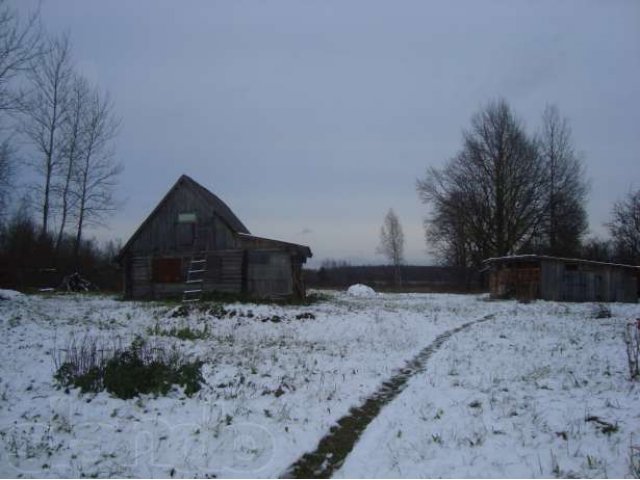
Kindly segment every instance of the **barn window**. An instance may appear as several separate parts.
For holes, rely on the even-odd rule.
[[[565,270],[568,271],[578,271],[578,264],[574,263],[568,263],[566,264],[565,265]]]
[[[154,283],[178,283],[183,281],[182,274],[182,262],[181,258],[154,258],[152,266],[152,277]]]
[[[181,213],[178,215],[177,234],[177,242],[179,247],[191,246],[195,241],[197,218],[195,213]]]

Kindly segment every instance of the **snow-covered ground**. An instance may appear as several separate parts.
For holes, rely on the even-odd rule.
[[[623,338],[626,321],[640,316],[638,305],[612,305],[613,318],[595,319],[593,305],[539,302],[529,305],[512,304],[514,310],[489,322],[477,325],[453,337],[430,360],[427,371],[413,378],[405,391],[372,422],[336,477],[521,477],[622,478],[640,475],[640,383],[630,381]]]
[[[202,311],[179,316],[172,305],[126,302],[98,296],[24,296],[5,293],[0,296],[0,476],[33,476],[268,477],[278,476],[303,453],[312,450],[335,422],[377,389],[381,383],[442,332],[494,312],[496,318],[451,337],[429,361],[426,372],[413,378],[406,390],[373,421],[337,476],[542,476],[577,474],[583,476],[628,476],[631,446],[640,443],[640,385],[629,381],[622,331],[627,320],[640,316],[639,305],[612,305],[613,318],[592,319],[593,304],[489,302],[482,296],[408,294],[355,296],[344,293],[331,294],[328,300],[309,307],[228,304],[222,319]],[[206,384],[194,397],[186,397],[178,388],[165,397],[144,396],[133,400],[119,400],[105,392],[97,394],[66,393],[55,386],[53,354],[87,335],[99,338],[104,346],[128,342],[138,334],[161,346],[176,346],[190,358],[203,360]],[[207,325],[205,339],[187,340],[152,333],[177,327],[203,331]],[[607,435],[599,422],[585,421],[590,415],[618,427]]]

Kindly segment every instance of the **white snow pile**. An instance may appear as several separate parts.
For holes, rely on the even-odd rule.
[[[21,293],[13,290],[0,289],[0,301],[5,300],[15,300],[25,296]]]
[[[347,289],[347,294],[354,297],[372,297],[376,295],[375,290],[370,287],[366,285],[360,284],[356,284],[351,286]]]

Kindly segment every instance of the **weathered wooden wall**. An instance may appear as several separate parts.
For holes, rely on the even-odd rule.
[[[533,268],[530,262],[501,263],[493,266],[490,278],[490,290],[493,297],[499,298],[507,296],[519,298],[539,298],[552,301],[591,302],[638,302],[638,273],[632,269],[613,265],[577,261],[573,262],[560,259],[547,259],[537,260],[538,268]]]
[[[243,280],[242,276],[244,264],[243,266],[245,252],[239,248],[234,250],[225,250],[207,253],[207,271],[205,275],[204,290],[209,292],[214,291],[229,293],[241,293],[243,289]]]
[[[130,290],[132,298],[152,298],[151,265],[151,258],[144,256],[134,256],[130,264],[131,266],[130,279],[131,283]],[[128,278],[124,280],[127,282]],[[129,287],[128,284],[125,288]]]
[[[543,276],[543,287],[542,298],[550,300],[572,301],[637,302],[637,279],[634,270],[612,265],[600,265],[576,262],[576,263],[546,260],[542,262]]]
[[[288,296],[294,294],[291,258],[289,253],[277,250],[253,250],[247,252],[247,292],[252,295],[258,297],[273,297]]]
[[[203,250],[224,249],[232,249],[236,247],[236,242],[233,233],[225,223],[211,211],[211,207],[198,195],[190,189],[179,185],[171,194],[167,201],[161,204],[158,209],[141,230],[129,249],[135,255],[144,255],[183,252],[190,255],[193,250],[193,245],[178,245],[178,216],[182,213],[195,213],[197,218],[197,233],[199,238],[200,246]]]
[[[186,287],[185,281],[191,259],[191,255],[164,255],[160,256],[140,256],[134,257],[132,263],[131,282],[129,295],[133,298],[147,298],[156,299],[170,297],[181,297]],[[243,289],[243,279],[242,274],[245,251],[238,249],[232,250],[211,251],[206,253],[207,261],[207,270],[204,277],[203,288],[205,292],[241,293]],[[155,258],[176,259],[181,262],[181,269],[180,280],[176,282],[158,282],[153,280],[153,262]]]
[[[532,299],[540,297],[541,287],[541,271],[539,263],[535,262],[521,263],[515,265],[499,265],[491,274],[489,279],[491,295],[495,298],[500,298],[511,297],[523,299]]]

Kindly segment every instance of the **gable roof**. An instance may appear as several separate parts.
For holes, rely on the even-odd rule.
[[[176,185],[180,184],[181,181],[192,187],[205,201],[216,214],[236,233],[244,233],[249,234],[250,232],[225,203],[218,197],[203,186],[188,176],[183,174],[178,181]]]
[[[190,189],[202,200],[208,205],[211,210],[219,216],[222,221],[228,225],[231,230],[237,233],[249,234],[248,230],[225,203],[218,197],[184,173],[170,189],[124,245],[117,258],[120,259],[151,220],[160,209],[168,200],[173,192],[181,186],[185,186]]]

